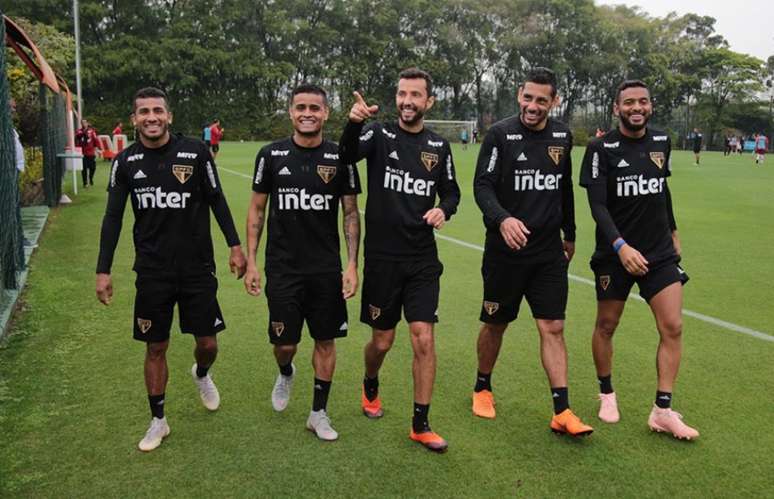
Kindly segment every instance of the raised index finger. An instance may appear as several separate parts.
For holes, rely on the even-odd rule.
[[[353,94],[356,100],[356,103],[361,104],[366,107],[368,107],[368,106],[361,95],[358,91],[354,91]]]

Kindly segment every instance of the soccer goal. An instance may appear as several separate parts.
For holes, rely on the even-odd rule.
[[[473,137],[473,132],[477,127],[476,121],[431,120],[425,120],[424,123],[426,127],[445,138],[449,141],[459,143],[465,140],[469,143],[472,143]]]

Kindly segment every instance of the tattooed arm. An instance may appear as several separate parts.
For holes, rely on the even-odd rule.
[[[360,221],[356,195],[343,195],[341,199],[343,211],[343,231],[346,243],[348,262],[342,278],[342,285],[344,299],[349,299],[357,293],[358,281],[357,266],[360,236]]]
[[[248,210],[246,231],[247,247],[248,252],[247,259],[247,269],[244,279],[244,285],[247,292],[254,296],[258,296],[261,292],[261,273],[257,265],[257,252],[265,221],[265,211],[268,198],[268,194],[253,192]]]

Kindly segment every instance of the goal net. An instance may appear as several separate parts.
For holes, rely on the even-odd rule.
[[[473,137],[473,132],[477,127],[476,121],[432,120],[425,120],[423,124],[428,128],[451,142],[460,143],[464,140],[468,143],[472,143]]]

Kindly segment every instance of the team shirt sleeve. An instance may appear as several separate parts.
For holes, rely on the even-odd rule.
[[[233,219],[220,183],[215,163],[210,153],[202,143],[205,172],[205,174],[202,178],[204,197],[209,203],[216,220],[226,240],[228,246],[232,247],[240,245],[240,241],[234,224]]]
[[[475,200],[484,216],[484,222],[487,227],[498,228],[501,222],[512,215],[499,203],[497,196],[497,185],[501,176],[502,166],[502,153],[495,134],[495,129],[491,129],[486,134],[478,155],[474,183],[474,194]]]
[[[341,196],[350,195],[356,195],[362,192],[359,175],[356,164],[352,163],[345,164],[341,163],[342,169],[345,174],[341,176],[340,182]]]
[[[607,176],[608,172],[606,155],[601,147],[602,141],[591,141],[586,150],[581,168],[580,185],[587,188],[588,200],[592,215],[598,227],[611,244],[621,236],[614,222],[607,206]]]
[[[120,159],[116,159],[112,164],[108,186],[108,198],[100,234],[100,247],[96,272],[109,274],[111,270],[115,249],[119,240],[126,203],[129,193],[128,177],[126,171],[126,164]]]
[[[452,154],[450,146],[447,141],[444,146],[445,150],[442,170],[437,190],[440,200],[438,206],[444,213],[447,221],[456,213],[461,197],[461,192],[456,179],[456,173]]]
[[[363,159],[369,157],[376,152],[376,142],[379,138],[377,133],[381,126],[375,122],[370,124],[364,128],[364,122],[357,123],[352,121],[348,121],[343,131],[339,144],[339,153],[341,161],[345,163],[355,163]]]
[[[252,187],[252,190],[257,193],[263,193],[267,194],[271,193],[272,186],[272,182],[270,164],[270,158],[269,147],[267,146],[260,150],[256,157],[255,164]]]
[[[586,187],[595,184],[607,185],[608,168],[606,156],[601,146],[602,140],[592,142],[587,146],[582,163],[579,182],[581,186]]]
[[[669,224],[671,231],[677,230],[676,221],[674,215],[671,193],[665,178],[664,185],[664,191],[666,202],[667,215]],[[665,177],[671,176],[671,141],[667,140],[667,147],[665,169]]]
[[[562,179],[562,228],[564,241],[574,242],[576,238],[576,230],[574,204],[574,197],[572,177],[572,161],[571,156],[573,139],[571,134],[568,132],[569,140],[568,150],[565,157],[566,166],[565,170],[565,174]]]

